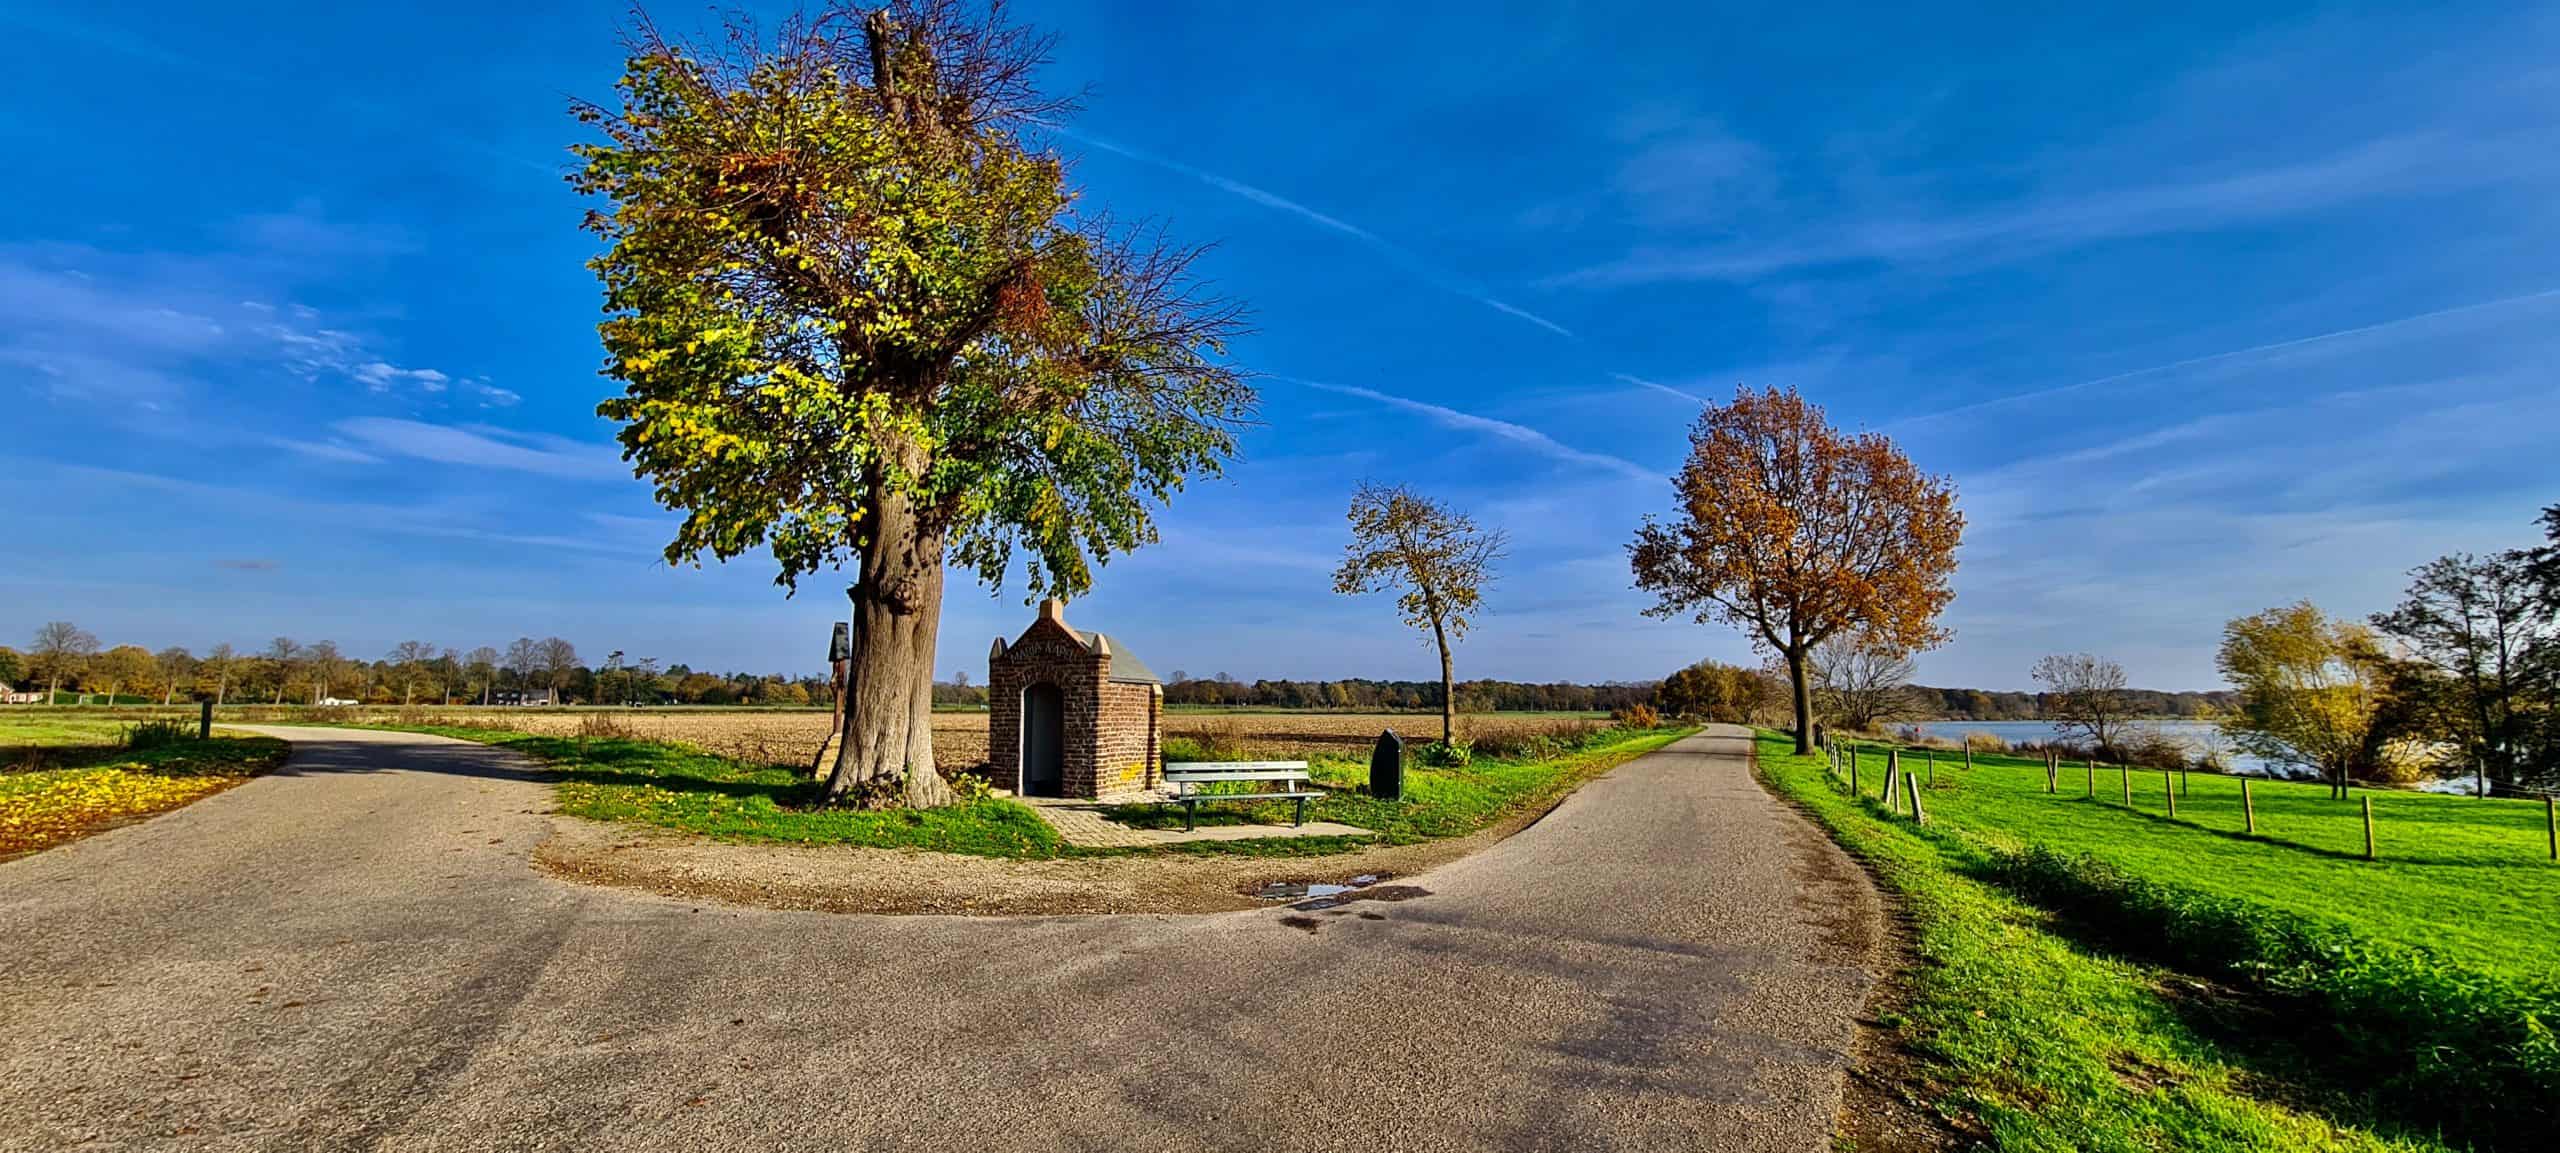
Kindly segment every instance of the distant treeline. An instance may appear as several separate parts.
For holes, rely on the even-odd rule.
[[[1987,721],[2036,720],[2048,715],[2043,706],[2044,693],[1932,687],[1913,685],[1907,691],[1917,697],[1916,710],[1929,715],[1922,719]],[[2195,718],[2231,708],[2238,700],[2236,692],[2225,690],[2176,692],[2127,688],[2122,694],[2130,715],[2153,718]]]
[[[1242,681],[1231,677],[1193,678],[1177,671],[1164,689],[1167,705],[1257,707],[1362,711],[1437,710],[1441,687],[1437,682],[1359,679]],[[1487,679],[1459,682],[1455,689],[1460,712],[1525,711],[1614,711],[1651,698],[1656,682],[1590,684],[1513,682]],[[934,701],[939,705],[984,705],[985,687],[963,683],[936,684]]]

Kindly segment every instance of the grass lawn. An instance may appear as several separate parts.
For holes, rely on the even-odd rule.
[[[1478,759],[1464,768],[1425,767],[1408,754],[1403,801],[1382,800],[1367,795],[1368,766],[1364,761],[1318,760],[1309,763],[1314,780],[1329,794],[1308,804],[1307,819],[1338,822],[1374,831],[1376,838],[1283,838],[1192,842],[1174,847],[1186,852],[1288,855],[1317,851],[1339,851],[1351,843],[1398,844],[1465,835],[1512,817],[1542,811],[1596,775],[1695,731],[1682,728],[1637,732],[1614,730],[1598,734],[1586,748],[1543,760]],[[1199,807],[1199,825],[1290,824],[1296,811],[1292,802],[1219,803]],[[1105,811],[1111,820],[1139,828],[1181,828],[1184,819],[1180,807],[1148,804],[1113,806]]]
[[[208,741],[182,740],[146,749],[123,748],[124,723],[104,719],[0,716],[0,859],[37,851],[135,819],[178,807],[231,786],[282,762],[289,750],[284,742],[263,737],[217,737]]]
[[[1957,817],[1961,797],[1991,793],[2002,769],[1984,769],[1951,791],[1942,767],[1932,818],[1946,823],[1926,831],[1884,816],[1829,781],[1821,757],[1795,757],[1791,738],[1764,733],[1758,745],[1759,770],[1777,792],[1801,804],[1847,848],[1871,864],[1907,909],[1909,941],[1918,961],[1908,973],[1908,1003],[1883,1021],[1921,1061],[1913,1090],[1966,1133],[2004,1151],[2449,1149],[2422,1137],[2385,1137],[2312,1107],[2267,1100],[2267,1075],[2192,1019],[2176,973],[2080,947],[2054,929],[2053,916],[1977,879],[1985,854],[1955,828],[1981,829],[1981,816]],[[2043,797],[2041,765],[2033,769],[2034,800],[2064,807]],[[1872,791],[1882,770],[1861,776]]]
[[[1315,766],[1318,781],[1334,793],[1311,804],[1308,818],[1339,821],[1378,831],[1378,837],[1279,837],[1239,842],[1196,842],[1156,849],[1080,850],[1068,845],[1030,808],[1012,799],[988,797],[938,810],[871,812],[815,807],[816,787],[795,766],[757,765],[672,742],[564,737],[450,727],[412,729],[515,749],[558,769],[560,811],[589,819],[654,825],[726,840],[912,848],[1000,857],[1049,857],[1147,852],[1211,852],[1304,855],[1462,835],[1544,807],[1610,767],[1686,734],[1687,729],[1628,735],[1544,762],[1480,761],[1464,769],[1407,768],[1407,801],[1394,802],[1365,797],[1366,765],[1325,761]],[[1290,805],[1221,806],[1202,809],[1200,823],[1288,822]],[[1158,806],[1121,806],[1110,815],[1140,827],[1180,827],[1179,810]]]
[[[2130,812],[2119,772],[2101,766],[2092,800],[2084,765],[2065,765],[2056,795],[2047,795],[2042,760],[1978,756],[1969,774],[1940,750],[1936,786],[1923,792],[1930,819],[1976,843],[2010,850],[2036,843],[2061,852],[2094,856],[2131,874],[2343,923],[2369,938],[2401,945],[2432,947],[2490,970],[2527,979],[2560,971],[2560,866],[2549,859],[2544,806],[2537,801],[2364,790],[2346,802],[2329,799],[2323,785],[2257,780],[2249,785],[2259,833],[2246,835],[2239,778],[2192,773],[2170,819],[2162,771],[2132,770]],[[1869,748],[1862,761],[1860,783],[1871,796],[1879,789],[1884,769],[1880,751]],[[2369,795],[2375,815],[2378,860],[2364,861],[2361,803]],[[1918,754],[1905,752],[1905,766],[1920,768]]]

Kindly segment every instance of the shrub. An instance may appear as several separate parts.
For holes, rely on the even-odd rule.
[[[1255,759],[1254,751],[1239,730],[1229,723],[1188,734],[1165,737],[1162,747],[1162,757],[1167,762],[1200,762],[1241,761]]]
[[[123,731],[122,744],[128,750],[148,750],[196,740],[196,727],[182,722],[164,719],[160,720],[147,720],[128,727]]]
[[[1997,754],[2009,752],[2009,744],[1997,735],[1984,731],[1976,731],[1965,733],[1962,746],[1978,754]]]
[[[1417,751],[1418,758],[1423,764],[1435,767],[1463,767],[1471,763],[1473,756],[1473,747],[1466,738],[1457,738],[1447,742],[1434,741],[1421,745]]]
[[[1648,704],[1636,703],[1612,712],[1612,720],[1623,727],[1649,729],[1659,727],[1661,723],[1660,715]]]
[[[2560,1042],[2550,1023],[2560,1019],[2560,981],[2520,984],[2425,951],[2378,945],[2343,927],[2244,901],[2132,877],[2096,859],[2037,848],[1996,856],[1989,868],[1993,881],[2075,922],[2108,945],[2237,982],[2279,1002],[2274,1020],[2293,1022],[2307,1056],[2333,1067],[2338,1083],[2367,1086],[2376,1104],[2412,1124],[2485,1149],[2538,1149],[2560,1122]]]

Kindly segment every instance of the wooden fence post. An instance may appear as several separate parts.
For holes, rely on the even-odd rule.
[[[2046,755],[2048,794],[2052,795],[2058,793],[2058,761],[2054,754],[2048,751]]]
[[[2251,779],[2242,775],[2240,782],[2244,813],[2245,829],[2248,834],[2254,835],[2256,830],[2253,805],[2250,787]]]
[[[2177,813],[2177,795],[2174,774],[2164,771],[2164,792],[2167,804],[2167,813],[2169,817],[2175,818]]]
[[[1897,779],[1901,775],[1898,747],[1887,750],[1887,764],[1883,785],[1882,796],[1889,813],[1898,811],[1899,799],[1896,795]]]
[[[2560,861],[2560,798],[2546,796],[2546,820],[2549,839],[2550,858],[2555,861]]]
[[[1906,775],[1905,779],[1912,818],[1916,825],[1926,826],[1927,821],[1921,798],[1921,791],[1917,780]]]
[[[199,740],[210,739],[210,730],[212,726],[214,707],[212,701],[208,700],[201,703],[199,734]]]
[[[1928,784],[1934,787],[1934,749],[1924,751],[1924,753]]]
[[[1862,795],[1859,780],[1858,756],[1856,747],[1853,743],[1848,749],[1849,779],[1852,795],[1857,796]]]
[[[2084,769],[2086,792],[2086,797],[2094,800],[2094,758],[2087,758],[2084,764]]]
[[[2362,798],[2362,811],[2365,845],[2365,860],[2375,860],[2375,850],[2374,827],[2371,799],[2369,795]]]
[[[2129,808],[2132,804],[2129,780],[2129,762],[2120,766],[2120,785],[2123,803]]]

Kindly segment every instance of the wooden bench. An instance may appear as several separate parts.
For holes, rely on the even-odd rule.
[[[1276,762],[1208,762],[1166,763],[1162,781],[1176,791],[1170,802],[1185,806],[1186,833],[1194,829],[1198,804],[1221,801],[1252,802],[1287,799],[1296,802],[1296,825],[1303,827],[1307,802],[1324,794],[1312,788],[1306,761]],[[1205,793],[1198,786],[1223,782],[1277,783],[1279,789],[1232,793]]]

